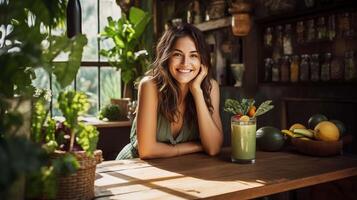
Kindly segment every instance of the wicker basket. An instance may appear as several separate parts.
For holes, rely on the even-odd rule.
[[[58,184],[56,199],[70,200],[75,199],[92,199],[94,196],[94,186],[96,165],[102,161],[102,151],[97,149],[94,153],[94,157],[88,157],[83,151],[72,153],[77,159],[80,164],[80,168],[74,174],[67,176],[59,177]],[[57,151],[55,153],[55,157],[62,156],[69,152]]]

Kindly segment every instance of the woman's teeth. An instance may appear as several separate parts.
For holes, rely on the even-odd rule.
[[[178,69],[179,72],[184,73],[188,73],[192,71],[193,70],[187,69]]]

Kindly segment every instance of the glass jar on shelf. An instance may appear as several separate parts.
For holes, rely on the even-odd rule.
[[[316,33],[315,28],[315,24],[314,19],[311,19],[307,21],[307,32],[306,39],[308,42],[312,42],[314,41],[316,37],[315,36]]]
[[[290,66],[290,81],[293,82],[298,82],[299,76],[299,66],[300,68],[299,63],[300,57],[298,55],[294,55],[293,57],[292,55],[292,60]]]
[[[305,42],[304,35],[305,30],[304,23],[303,21],[299,21],[298,23],[297,21],[296,28],[296,40],[298,44],[301,44]]]
[[[313,81],[319,81],[320,79],[320,69],[319,54],[312,54],[311,58],[310,67],[310,80]]]
[[[271,27],[267,27],[265,31],[264,38],[264,46],[270,48],[272,47],[272,41],[273,37],[272,33],[272,29]]]
[[[330,15],[328,18],[328,28],[327,32],[328,36],[328,39],[332,41],[333,40],[335,39],[336,35],[336,16],[334,15]]]
[[[333,56],[331,60],[330,71],[331,80],[343,80],[344,78],[344,70],[343,65],[338,56]]]
[[[285,27],[285,29],[283,39],[283,51],[285,55],[292,55],[293,51],[292,42],[292,28],[291,24],[287,24]]]
[[[309,55],[305,54],[301,56],[300,70],[300,74],[299,75],[300,81],[304,82],[309,81],[309,74],[310,68],[309,59],[310,59]]]
[[[320,76],[321,81],[329,81],[330,79],[330,69],[332,54],[330,53],[326,53],[324,56],[324,60],[321,66],[321,78]]]
[[[276,62],[282,58],[283,50],[283,43],[282,26],[280,25],[275,28],[275,40],[273,48],[273,53],[272,57],[274,61],[275,62]]]
[[[355,63],[354,52],[355,51],[348,51],[346,52],[345,53],[345,80],[349,81],[357,79],[357,71]]]
[[[273,60],[272,71],[272,81],[275,82],[281,81],[280,80],[280,59],[276,60]]]
[[[351,37],[353,36],[353,31],[351,25],[351,21],[350,14],[346,12],[339,16],[338,25],[338,30],[339,36],[340,38]]]
[[[267,58],[265,59],[264,74],[264,81],[269,82],[273,81],[272,80],[272,70],[274,62],[273,61],[271,58]]]
[[[290,79],[290,60],[289,56],[284,56],[284,59],[283,57],[282,62],[280,66],[280,76],[281,74],[280,78],[281,82],[288,82]]]
[[[326,17],[322,16],[318,18],[317,25],[317,39],[322,40],[327,38],[327,27],[325,22],[325,18]]]

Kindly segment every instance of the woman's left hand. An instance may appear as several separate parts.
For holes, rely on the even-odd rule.
[[[201,84],[203,80],[207,75],[208,73],[208,69],[205,65],[201,64],[200,71],[198,75],[191,81],[190,86],[190,90],[192,94],[194,94],[199,91],[201,91]]]

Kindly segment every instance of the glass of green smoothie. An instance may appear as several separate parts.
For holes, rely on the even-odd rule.
[[[256,147],[256,118],[250,118],[247,116],[243,116],[238,118],[234,115],[231,119],[231,150],[232,148],[231,158],[232,162],[238,163],[247,164],[255,163]]]

